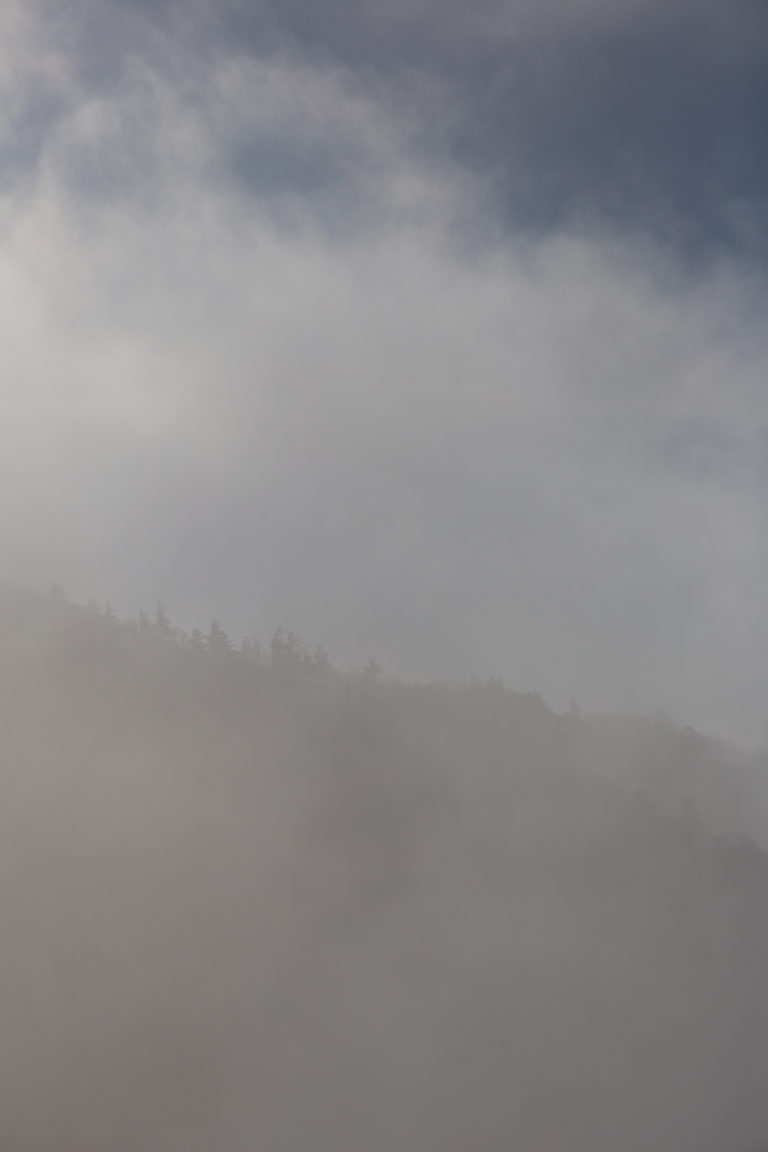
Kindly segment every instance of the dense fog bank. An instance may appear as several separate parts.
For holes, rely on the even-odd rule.
[[[729,746],[666,719],[555,714],[537,694],[513,694],[496,681],[466,685],[409,685],[388,681],[374,660],[362,673],[336,671],[322,649],[307,649],[289,633],[235,647],[215,625],[204,634],[180,635],[161,606],[154,618],[124,623],[106,611],[0,586],[0,885],[0,1146],[8,1152],[124,1152],[413,1150],[568,1149],[572,1152],[753,1152],[768,1141],[768,791],[765,756]]]

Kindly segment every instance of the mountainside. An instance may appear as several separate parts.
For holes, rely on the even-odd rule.
[[[363,673],[341,673],[291,635],[276,633],[266,654],[253,640],[236,652],[215,625],[206,635],[179,636],[161,605],[154,622],[124,623],[107,612],[0,586],[0,886],[0,1147],[48,1152],[242,1150],[344,1152],[367,1150],[565,1149],[575,1152],[752,1152],[768,1143],[768,790],[763,759],[657,718],[612,718],[553,713],[538,695],[512,694],[500,684],[408,685],[384,680],[374,661]]]

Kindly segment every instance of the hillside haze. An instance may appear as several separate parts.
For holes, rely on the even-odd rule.
[[[0,885],[0,1145],[9,1152],[193,1152],[402,1150],[409,1152],[566,1148],[584,1152],[758,1152],[768,1134],[768,825],[763,758],[656,717],[620,718],[554,713],[538,695],[511,693],[498,681],[418,686],[389,680],[374,661],[362,672],[339,672],[323,653],[282,632],[235,649],[220,628],[180,635],[165,610],[136,621],[3,585],[0,589]]]
[[[768,1152],[768,0],[0,0],[0,1152]]]

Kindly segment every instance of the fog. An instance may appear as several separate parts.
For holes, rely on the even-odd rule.
[[[753,1149],[768,1130],[764,1075],[768,1028],[765,999],[768,806],[763,759],[674,724],[664,715],[622,719],[553,712],[537,694],[514,694],[497,681],[422,686],[389,680],[377,664],[346,673],[284,631],[235,652],[221,630],[186,637],[161,612],[156,621],[121,622],[106,610],[4,587],[1,599],[2,924],[0,1130],[7,1149],[279,1149],[543,1147],[582,1149]]]
[[[453,0],[156,0],[0,0],[0,1150],[128,1152],[534,1149],[753,1152],[768,1147],[766,978],[768,585],[766,335],[768,8],[757,0],[481,0],[469,9]]]

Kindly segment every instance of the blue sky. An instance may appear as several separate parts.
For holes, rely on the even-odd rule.
[[[56,578],[75,596],[107,598],[127,613],[162,596],[188,624],[217,613],[233,633],[285,624],[323,642],[340,661],[362,663],[374,652],[391,672],[418,677],[502,674],[513,687],[537,687],[559,707],[574,695],[587,707],[669,710],[682,721],[749,739],[762,739],[766,676],[766,469],[768,340],[765,329],[768,6],[752,0],[724,4],[645,0],[442,3],[111,4],[6,4],[0,17],[0,222],[2,530],[5,576],[45,587]]]

